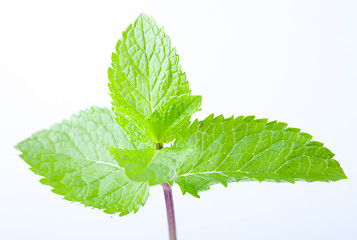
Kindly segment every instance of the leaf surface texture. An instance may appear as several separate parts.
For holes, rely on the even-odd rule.
[[[146,145],[130,142],[123,131],[117,124],[114,119],[110,110],[104,108],[92,107],[91,109],[83,111],[78,114],[73,116],[70,121],[64,121],[58,124],[53,125],[49,130],[43,130],[36,133],[16,146],[22,153],[21,158],[31,166],[31,170],[44,178],[40,179],[41,183],[54,187],[52,191],[58,194],[63,195],[66,200],[83,203],[84,205],[101,209],[108,213],[113,213],[120,212],[120,215],[125,215],[133,211],[136,212],[140,206],[145,204],[149,193],[148,186],[148,182],[143,182],[139,183],[130,181],[125,174],[125,170],[118,165],[111,155],[107,147],[112,146],[134,150],[146,147]]]
[[[119,40],[116,47],[116,52],[112,54],[112,66],[108,71],[108,76],[110,81],[109,87],[113,101],[113,108],[119,123],[133,141],[152,142],[167,142],[171,141],[178,136],[179,131],[173,131],[174,128],[179,128],[185,125],[191,114],[199,109],[201,101],[191,101],[190,112],[185,108],[176,107],[185,105],[185,102],[180,104],[179,100],[185,101],[191,94],[186,76],[181,70],[176,49],[172,47],[170,39],[164,32],[163,28],[159,28],[154,19],[149,17],[142,13],[124,32],[122,39]],[[171,123],[173,126],[165,126],[169,131],[165,132],[152,122],[158,120],[162,110],[165,111],[167,119],[166,123]],[[168,111],[176,111],[183,110],[178,114],[175,112],[168,113]],[[175,104],[171,108],[168,103]],[[194,102],[197,106],[191,106]],[[168,135],[161,135],[166,132]]]
[[[211,115],[202,121],[195,121],[176,143],[174,147],[191,149],[193,153],[184,161],[179,166],[174,180],[180,187],[183,193],[188,192],[194,196],[198,197],[198,192],[208,190],[210,185],[220,183],[226,186],[228,182],[251,181],[294,182],[301,180],[309,182],[316,181],[335,181],[347,178],[346,177],[338,162],[333,159],[334,154],[321,143],[316,141],[311,141],[312,136],[295,128],[287,128],[287,124],[275,121],[269,122],[265,119],[256,119],[252,116],[246,117],[241,116],[236,118],[231,117],[226,119],[221,116],[215,117]]]

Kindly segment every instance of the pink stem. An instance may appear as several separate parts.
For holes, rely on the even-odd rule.
[[[167,183],[162,183],[165,198],[167,215],[168,224],[169,232],[169,239],[171,240],[175,240],[177,239],[176,234],[176,227],[175,220],[174,207],[173,203],[172,190],[171,186]]]

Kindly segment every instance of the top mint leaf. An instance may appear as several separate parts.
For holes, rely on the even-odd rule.
[[[149,17],[142,13],[123,33],[122,39],[119,40],[116,47],[116,52],[112,54],[112,68],[109,68],[108,75],[110,81],[109,86],[113,102],[113,109],[117,117],[117,122],[121,125],[132,140],[137,140],[147,142],[158,142],[162,141],[169,142],[178,136],[172,136],[173,131],[166,132],[171,136],[157,135],[164,133],[151,124],[156,121],[155,116],[161,116],[157,111],[169,102],[173,102],[171,99],[183,96],[190,96],[189,84],[179,64],[179,58],[174,47],[172,49],[170,38],[164,33],[163,28],[159,28],[154,19]],[[165,121],[177,126],[182,126],[193,113],[198,110],[202,101],[193,101],[197,106],[191,107],[194,111],[183,111],[182,114],[165,114],[172,118],[177,117],[180,119],[173,119]],[[165,106],[168,109],[177,110],[176,107]],[[174,126],[164,126],[168,129],[174,129]],[[156,111],[156,115],[152,115]],[[187,115],[186,119],[183,115]],[[180,131],[173,132],[179,133]]]

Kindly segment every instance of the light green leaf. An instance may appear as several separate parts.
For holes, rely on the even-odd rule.
[[[170,142],[177,137],[181,135],[181,131],[185,130],[190,124],[190,118],[192,114],[200,110],[199,106],[200,107],[202,99],[201,96],[184,95],[176,98],[171,98],[168,102],[164,104],[151,115],[148,121],[150,126],[151,130],[156,137],[158,142]]]
[[[125,168],[125,173],[131,180],[141,182],[148,182],[152,185],[162,184],[163,183],[168,182],[172,183],[171,179],[174,175],[178,164],[187,157],[190,152],[185,149],[175,148],[164,148],[159,151],[151,148],[147,149],[135,150],[117,149],[110,146],[110,150],[114,158],[121,167]]]
[[[141,114],[137,114],[132,108],[122,107],[120,108],[113,108],[115,116],[116,122],[120,125],[127,135],[131,141],[144,143],[149,145],[154,143],[158,143],[158,142],[153,134],[150,130],[150,126],[145,118]]]
[[[223,119],[223,115],[215,118],[211,115],[201,122],[196,120],[184,134],[176,141],[174,146],[180,148],[192,148],[194,152],[190,154],[187,160],[182,162],[178,168],[174,180],[180,187],[183,193],[188,192],[194,196],[199,197],[198,192],[209,189],[210,185],[220,183],[226,186],[228,182],[249,181],[294,182],[300,180],[309,182],[316,181],[322,181],[326,182],[346,179],[346,176],[337,161],[333,159],[334,154],[321,143],[311,140],[311,135],[302,132],[296,128],[287,128],[287,124],[279,122],[267,122],[267,119],[256,119],[252,116]]]
[[[106,147],[110,146],[135,150],[149,147],[146,145],[130,142],[123,131],[114,120],[111,111],[104,108],[92,107],[91,109],[83,111],[76,115],[72,116],[71,121],[64,121],[58,124],[53,125],[49,130],[43,130],[36,133],[16,146],[22,153],[21,157],[30,165],[33,172],[43,177],[40,182],[53,187],[53,192],[64,196],[64,198],[70,201],[83,203],[86,206],[102,209],[108,213],[114,213],[118,212],[122,215],[138,211],[139,207],[145,204],[148,196],[148,182],[139,183],[130,181],[125,174],[125,170],[119,166],[113,159]]]
[[[186,76],[181,70],[176,49],[171,47],[171,42],[168,36],[164,33],[163,28],[159,28],[154,19],[149,17],[142,13],[123,33],[123,38],[118,41],[116,48],[116,53],[112,53],[112,68],[108,69],[109,87],[113,101],[113,109],[117,117],[117,121],[127,133],[131,140],[135,141],[152,142],[169,141],[177,136],[175,129],[182,127],[189,117],[193,112],[198,110],[201,102],[196,96],[196,101],[191,101],[190,111],[185,108],[180,114],[169,113],[170,109],[174,110],[177,108],[168,106],[168,103],[182,106],[187,103],[179,103],[179,99],[185,100],[185,96],[189,97],[191,94]],[[151,126],[162,114],[164,109],[166,117],[174,119],[167,119],[166,123],[172,123],[163,130],[158,130],[156,126]],[[193,103],[198,105],[193,107]]]

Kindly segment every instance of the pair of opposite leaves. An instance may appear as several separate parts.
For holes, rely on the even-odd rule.
[[[116,51],[112,56],[112,66],[108,72],[110,82],[109,86],[113,102],[113,113],[105,108],[93,107],[73,116],[70,121],[65,121],[37,133],[15,146],[22,152],[21,156],[31,167],[32,171],[43,177],[41,183],[52,186],[53,192],[63,195],[65,199],[101,209],[108,213],[120,212],[121,216],[137,210],[147,201],[149,186],[167,182],[170,184],[177,183],[183,192],[198,197],[198,192],[209,189],[210,185],[220,183],[226,186],[228,182],[249,181],[293,182],[298,180],[311,181],[335,181],[347,178],[338,162],[333,159],[334,154],[319,142],[311,141],[312,136],[295,128],[287,128],[287,124],[279,122],[269,122],[265,119],[256,119],[252,116],[246,117],[229,118],[209,116],[201,122],[197,120],[190,122],[191,115],[200,110],[201,96],[195,96],[191,94],[186,76],[181,70],[176,49],[171,47],[170,39],[153,19],[142,14],[123,32],[123,38],[117,42]],[[172,146],[156,151],[155,146],[175,140]]]

